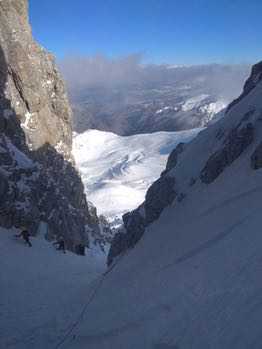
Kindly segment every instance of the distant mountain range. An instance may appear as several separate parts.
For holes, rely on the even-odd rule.
[[[239,94],[244,81],[248,75],[250,67],[246,65],[222,65],[182,66],[158,65],[142,66],[134,71],[134,77],[130,82],[130,77],[125,81],[124,77],[112,79],[108,83],[104,80],[97,82],[85,79],[78,83],[73,77],[70,68],[73,62],[61,66],[68,84],[69,92],[74,114],[74,130],[80,133],[88,129],[95,129],[112,132],[124,136],[162,131],[177,131],[206,126],[218,112],[222,112],[229,102]],[[89,74],[83,68],[83,74]]]

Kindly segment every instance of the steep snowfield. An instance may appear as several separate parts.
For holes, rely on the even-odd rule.
[[[60,342],[67,330],[76,320],[82,310],[84,301],[92,291],[92,287],[96,284],[98,276],[105,270],[105,255],[97,250],[89,250],[86,257],[75,255],[69,252],[64,254],[56,250],[51,244],[40,237],[32,239],[33,248],[27,247],[21,239],[14,238],[15,230],[7,231],[0,228],[0,248],[1,252],[0,263],[0,349],[14,348],[25,349],[31,348],[44,349],[50,349]]]
[[[85,186],[87,196],[97,207],[99,212],[110,218],[120,216],[125,212],[133,209],[143,202],[146,191],[153,181],[157,179],[165,167],[166,161],[169,154],[179,142],[187,142],[193,138],[200,130],[195,128],[195,130],[179,132],[159,132],[151,134],[138,135],[126,137],[119,136],[112,133],[93,130],[87,131],[74,137],[73,153]]]
[[[164,211],[158,221],[150,225],[137,245],[126,253],[106,276],[93,301],[86,310],[81,323],[70,337],[66,348],[110,349],[114,348],[137,349],[172,349],[193,348],[232,349],[261,348],[262,342],[261,330],[262,308],[262,253],[261,216],[262,170],[253,170],[250,165],[250,157],[262,139],[261,113],[262,109],[262,81],[249,95],[241,100],[224,118],[198,135],[180,156],[177,166],[169,174],[175,176],[177,187],[187,193],[182,202],[176,201]],[[216,137],[223,130],[229,130],[239,125],[240,120],[246,119],[255,124],[254,140],[238,158],[220,174],[216,180],[207,185],[198,180],[193,187],[188,185],[189,179],[198,176],[207,160],[223,143],[223,139]],[[255,111],[250,114],[250,108]]]
[[[261,323],[262,313],[261,302],[262,280],[260,276],[262,267],[261,206],[262,186],[257,184],[262,180],[261,171],[247,183],[242,177],[236,183],[244,186],[241,193],[230,179],[220,193],[214,187],[206,190],[200,201],[196,192],[192,201],[184,201],[175,214],[172,208],[166,211],[159,221],[151,227],[135,249],[130,251],[114,268],[85,314],[83,321],[75,333],[76,337],[74,344],[65,348],[109,349],[113,348],[138,349],[215,348],[261,348]]]

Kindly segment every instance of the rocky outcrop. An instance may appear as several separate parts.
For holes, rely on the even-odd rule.
[[[175,179],[166,175],[162,175],[157,181],[153,183],[151,187],[148,189],[144,203],[134,211],[126,213],[123,217],[124,227],[124,232],[119,233],[114,236],[109,253],[107,262],[109,266],[116,257],[124,252],[128,249],[134,247],[136,243],[140,240],[144,233],[146,227],[159,218],[163,210],[173,202],[177,195],[175,188]]]
[[[27,0],[9,0],[0,2],[0,43],[6,59],[8,72],[6,81],[5,92],[5,97],[11,101],[11,106],[20,120],[21,124],[26,136],[28,147],[32,150],[36,150],[46,144],[53,146],[59,152],[66,156],[70,157],[72,139],[71,122],[71,111],[63,83],[54,63],[54,58],[35,42],[32,37],[31,30],[28,20],[28,4]]]
[[[162,172],[161,176],[166,174],[169,171],[175,167],[177,163],[179,155],[184,151],[185,147],[185,143],[180,142],[176,147],[170,154],[167,161],[166,169]]]
[[[75,168],[71,152],[72,141],[71,112],[63,82],[55,66],[53,57],[42,48],[33,40],[30,26],[28,22],[28,0],[8,0],[0,2],[0,131],[0,190],[6,197],[0,199],[0,224],[6,227],[27,225],[35,234],[40,221],[46,221],[49,227],[48,238],[63,236],[66,242],[67,247],[76,252],[79,245],[88,245],[88,232],[93,231],[99,231],[99,220],[95,211],[85,198],[83,185]]]
[[[147,225],[158,219],[164,208],[171,204],[175,198],[177,194],[175,190],[175,178],[167,176],[163,176],[159,178],[156,182],[154,182],[148,190],[146,196],[144,205],[145,213],[145,218]]]
[[[262,61],[253,66],[252,68],[250,77],[247,80],[244,86],[244,88],[242,94],[236,99],[231,103],[229,105],[226,112],[227,114],[232,108],[232,107],[239,103],[242,99],[250,93],[262,79]]]
[[[224,143],[224,146],[212,155],[208,160],[200,175],[201,182],[208,184],[213,182],[224,170],[228,166],[234,162],[241,154],[252,142],[254,138],[254,128],[252,124],[248,123],[247,125],[239,129],[237,128],[232,130],[229,134]]]
[[[143,216],[140,212],[140,208],[139,208],[131,212],[126,213],[123,217],[124,227],[124,231],[121,231],[116,234],[115,235],[112,241],[107,260],[107,264],[110,265],[116,257],[120,255],[127,250],[134,247],[136,243],[140,240],[144,233],[146,226],[146,222]],[[143,210],[142,205],[141,208]]]
[[[145,200],[143,204],[132,212],[128,212],[123,216],[124,230],[116,234],[113,239],[107,261],[109,266],[116,257],[128,249],[134,247],[144,234],[146,227],[158,219],[164,209],[168,206],[172,204],[177,196],[178,201],[182,201],[185,196],[183,193],[178,194],[175,187],[175,178],[169,175],[168,172],[176,167],[179,155],[184,151],[186,144],[184,143],[179,143],[176,147],[170,154],[167,161],[166,169],[161,174],[160,178],[151,185],[146,194]]]

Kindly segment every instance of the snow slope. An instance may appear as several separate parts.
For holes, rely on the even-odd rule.
[[[176,201],[164,211],[158,220],[149,226],[139,243],[120,258],[118,262],[106,276],[93,301],[87,308],[82,320],[65,348],[110,349],[114,348],[137,349],[187,349],[192,348],[233,349],[262,348],[261,328],[262,310],[262,253],[261,216],[262,168],[255,170],[251,168],[250,159],[262,138],[261,114],[262,110],[262,80],[254,90],[240,100],[223,119],[199,134],[190,144],[182,154],[176,167],[169,172],[176,177],[176,186],[186,194],[184,200],[180,202]],[[255,126],[254,140],[230,166],[226,167],[222,173],[210,184],[203,183],[198,179],[194,186],[188,186],[190,178],[199,178],[199,174],[209,157],[224,144],[225,139],[220,137],[222,130],[227,133],[233,128],[241,126],[240,121],[247,120]]]
[[[75,333],[76,337],[74,346],[65,346],[69,348],[109,349],[113,348],[138,349],[213,348],[261,348],[261,322],[262,314],[261,301],[262,281],[260,275],[262,266],[261,233],[261,185],[262,175],[261,171],[247,183],[242,178],[238,183],[245,184],[244,190],[240,193],[230,180],[220,193],[211,188],[204,193],[201,206],[196,194],[192,202],[185,201],[176,213],[175,222],[173,209],[166,211],[159,221],[151,227],[135,249],[130,251],[107,277],[106,281],[87,311],[82,323]]]
[[[133,209],[143,202],[146,191],[153,181],[157,179],[165,167],[167,158],[169,154],[179,142],[187,142],[193,138],[200,130],[196,129],[194,130],[179,132],[159,132],[151,134],[138,135],[126,137],[119,136],[112,133],[94,130],[87,131],[74,137],[73,153],[85,186],[87,196],[92,203],[93,201],[99,212],[110,218],[114,218],[121,215],[125,212]]]
[[[48,349],[53,348],[57,345],[82,311],[84,301],[96,283],[98,276],[105,270],[105,255],[98,250],[89,250],[86,257],[76,255],[69,252],[64,254],[57,250],[48,242],[40,237],[32,239],[33,248],[27,247],[21,239],[14,238],[15,230],[7,231],[0,228],[0,248],[1,252],[0,265],[0,349],[12,348],[27,349]]]

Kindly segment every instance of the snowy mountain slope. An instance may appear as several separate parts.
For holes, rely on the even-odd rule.
[[[189,131],[168,133],[166,132],[125,137],[118,136],[112,133],[93,130],[87,131],[74,137],[73,146],[73,153],[84,183],[87,196],[95,205],[101,213],[110,218],[120,217],[125,212],[133,209],[143,202],[148,187],[157,179],[164,168],[168,155],[176,146],[179,142],[187,142],[193,138],[200,130],[196,129]]]
[[[100,249],[94,249],[88,250],[88,257],[78,256],[69,252],[64,255],[43,238],[31,238],[33,247],[29,249],[21,239],[14,238],[15,230],[8,230],[0,229],[0,246],[1,252],[0,275],[0,287],[1,291],[0,310],[0,349],[17,348],[21,349],[36,348],[41,349],[54,348],[63,337],[68,328],[75,320],[83,308],[83,301],[96,283],[98,278],[105,269],[105,256]]]
[[[181,207],[174,222],[173,211],[166,212],[160,221],[150,228],[136,249],[130,251],[112,271],[93,303],[88,310],[80,328],[75,333],[77,337],[74,343],[74,348],[144,348],[244,348],[261,348],[261,293],[262,283],[260,277],[262,256],[261,249],[260,215],[261,205],[261,187],[259,191],[252,185],[247,185],[247,192],[240,193],[245,200],[231,191],[214,204],[221,207],[205,205],[203,212],[196,209],[200,201],[195,197],[194,204]],[[215,194],[211,191],[204,196],[208,202],[210,196]],[[261,182],[261,173],[257,179]],[[116,289],[121,291],[116,293]]]
[[[260,275],[262,266],[261,208],[262,178],[262,126],[261,122],[262,108],[262,81],[257,81],[255,87],[241,100],[232,107],[225,117],[198,135],[180,155],[177,164],[167,175],[175,178],[175,187],[178,193],[183,192],[185,196],[180,202],[176,198],[172,205],[164,209],[159,219],[146,227],[144,234],[135,248],[128,250],[106,276],[103,284],[98,290],[95,298],[86,311],[82,322],[74,331],[74,348],[104,349],[119,348],[131,349],[224,348],[261,348],[261,322],[262,316],[261,297],[262,283]],[[189,184],[192,178],[196,179],[194,184]],[[72,348],[72,342],[64,347]]]

